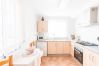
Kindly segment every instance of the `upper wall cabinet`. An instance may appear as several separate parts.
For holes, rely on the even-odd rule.
[[[37,26],[37,32],[40,33],[44,33],[48,31],[48,23],[44,17],[41,17],[39,21],[38,19]]]
[[[76,27],[89,26],[97,25],[98,23],[98,14],[99,10],[98,7],[92,7],[86,10],[81,14],[80,15],[77,19],[76,23]]]
[[[98,7],[93,7],[91,8],[90,9],[90,24],[97,24],[98,22],[98,18],[97,20],[98,14]]]

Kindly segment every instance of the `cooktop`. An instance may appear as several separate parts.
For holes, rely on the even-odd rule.
[[[99,46],[97,45],[96,44],[84,41],[77,41],[76,43],[86,46]]]

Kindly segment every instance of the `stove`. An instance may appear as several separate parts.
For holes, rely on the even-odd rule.
[[[74,56],[82,65],[83,63],[83,46],[95,46],[99,46],[97,45],[96,44],[84,41],[79,41],[75,42],[78,43],[74,45]],[[81,44],[82,46],[80,46]]]
[[[76,43],[80,44],[84,46],[99,46],[97,45],[96,44],[84,41],[77,41]]]

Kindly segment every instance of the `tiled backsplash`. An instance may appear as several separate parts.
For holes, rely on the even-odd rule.
[[[97,37],[99,37],[99,25],[95,26],[93,26],[87,27],[77,28],[76,33],[77,31],[77,35],[79,35],[81,40],[82,40],[94,43],[99,44],[99,40],[98,42]]]

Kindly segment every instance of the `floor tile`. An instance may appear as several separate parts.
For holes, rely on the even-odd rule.
[[[46,56],[42,57],[42,59],[41,66],[82,66],[76,59],[69,55],[64,56],[60,55],[62,56]]]

